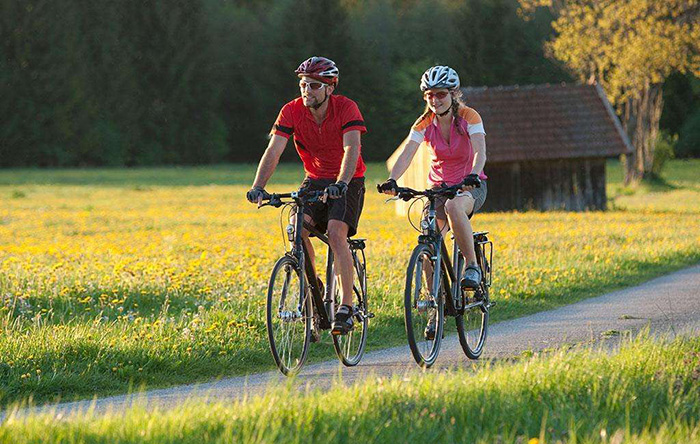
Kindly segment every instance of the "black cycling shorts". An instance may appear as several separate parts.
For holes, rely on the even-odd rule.
[[[365,186],[365,177],[360,178],[353,178],[348,185],[348,189],[344,195],[337,199],[332,199],[328,198],[326,203],[320,202],[313,202],[305,207],[304,213],[310,215],[315,225],[321,232],[327,232],[328,220],[339,220],[345,222],[349,227],[348,237],[354,236],[357,232],[358,225],[364,202]],[[302,188],[307,188],[311,191],[322,190],[337,181],[334,179],[312,179],[307,177],[302,183]]]

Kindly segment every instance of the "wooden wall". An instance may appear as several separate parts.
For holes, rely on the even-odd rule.
[[[532,162],[488,163],[485,169],[488,176],[488,196],[482,211],[532,210],[564,210],[571,211],[602,210],[606,209],[605,168],[605,158],[597,159],[564,159]]]

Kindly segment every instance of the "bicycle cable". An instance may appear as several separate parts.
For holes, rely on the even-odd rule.
[[[414,205],[419,201],[423,203],[423,211],[421,211],[421,215],[420,217],[421,221],[425,212],[425,208],[427,204],[427,203],[424,201],[428,199],[424,197],[419,197],[415,199],[414,199],[409,206],[407,213],[407,217],[411,226],[418,232],[422,232],[422,229],[421,229],[414,224],[412,219],[411,218],[411,212]]]
[[[289,220],[291,216],[292,207],[296,204],[293,203],[284,204],[280,212],[280,226],[283,244],[283,249],[287,252],[287,243],[288,239],[285,227],[283,222],[285,218],[285,212],[287,212],[287,216],[286,219],[289,225]]]

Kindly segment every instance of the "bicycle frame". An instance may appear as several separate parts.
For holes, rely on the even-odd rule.
[[[292,204],[292,202],[283,202],[281,198],[289,198],[293,199],[295,226],[288,225],[287,230],[288,234],[294,233],[293,239],[289,239],[292,245],[290,250],[284,254],[293,259],[304,272],[306,279],[301,283],[302,289],[300,299],[297,306],[297,312],[301,314],[307,295],[307,284],[310,291],[315,312],[319,315],[320,329],[330,329],[332,325],[335,307],[333,298],[335,282],[333,270],[334,256],[327,236],[304,220],[304,209],[307,203],[319,198],[324,193],[319,191],[310,192],[301,190],[297,192],[271,195],[268,202],[260,206],[269,205],[279,207],[285,204]],[[308,260],[308,251],[302,237],[303,228],[307,230],[311,235],[316,237],[327,246],[326,283],[325,293],[321,294],[312,264]],[[348,240],[354,263],[357,261],[356,250],[364,250],[364,240]]]
[[[435,264],[441,271],[440,276],[433,272],[433,288],[439,288],[439,279],[443,276],[446,291],[451,297],[446,300],[448,314],[452,316],[461,315],[465,310],[484,304],[481,300],[462,307],[461,289],[459,283],[463,261],[457,242],[454,242],[452,258],[450,258],[443,235],[437,224],[435,202],[437,195],[421,194],[429,198],[428,213],[428,218],[420,222],[423,232],[419,237],[418,242],[431,245],[435,254]],[[484,233],[477,233],[478,237],[475,241],[475,248],[481,248],[485,245],[491,245]],[[489,276],[486,286],[490,286],[490,260],[483,251],[483,259],[488,266]],[[482,261],[482,255],[477,253],[478,262]],[[489,252],[492,256],[492,248]]]
[[[456,315],[458,310],[460,310],[461,300],[459,293],[460,289],[458,284],[460,255],[457,243],[454,244],[452,257],[450,258],[442,233],[437,224],[437,220],[435,206],[435,198],[429,198],[428,218],[424,227],[424,234],[420,235],[418,242],[427,244],[432,246],[436,255],[435,258],[436,267],[441,269],[442,273],[433,273],[433,288],[439,288],[439,279],[444,277],[447,293],[451,296],[450,300],[446,301],[449,315]],[[453,258],[456,259],[453,263]]]
[[[327,236],[314,227],[304,221],[304,210],[305,202],[300,198],[295,198],[295,225],[294,230],[295,236],[291,251],[286,253],[295,258],[300,268],[304,270],[306,277],[306,282],[303,283],[304,287],[301,293],[303,295],[299,302],[298,306],[300,311],[303,306],[306,295],[305,286],[308,285],[312,298],[312,302],[316,312],[319,316],[320,320],[320,327],[323,329],[331,329],[333,310],[334,310],[333,303],[332,294],[334,282],[333,275],[333,254]],[[327,252],[326,275],[326,282],[331,284],[326,286],[323,296],[317,283],[316,274],[311,263],[307,260],[308,256],[308,251],[303,241],[302,229],[306,229],[312,235],[316,237],[328,246]]]

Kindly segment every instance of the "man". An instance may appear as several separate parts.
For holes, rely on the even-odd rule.
[[[295,72],[300,79],[299,85],[301,96],[283,106],[271,131],[271,138],[258,167],[252,189],[247,194],[247,199],[252,203],[259,203],[266,194],[264,188],[273,173],[286,146],[288,138],[293,135],[296,149],[303,163],[306,175],[302,186],[312,190],[326,190],[327,200],[309,205],[305,211],[305,220],[323,231],[327,230],[330,246],[334,256],[336,274],[340,282],[342,300],[331,329],[333,335],[346,334],[352,330],[353,263],[347,237],[355,235],[364,200],[364,173],[366,168],[361,156],[361,134],[367,131],[361,114],[355,102],[343,96],[333,94],[338,83],[339,72],[334,62],[324,57],[311,57],[300,65]],[[308,231],[304,230],[303,238],[309,253],[308,259],[313,266],[315,257]]]

